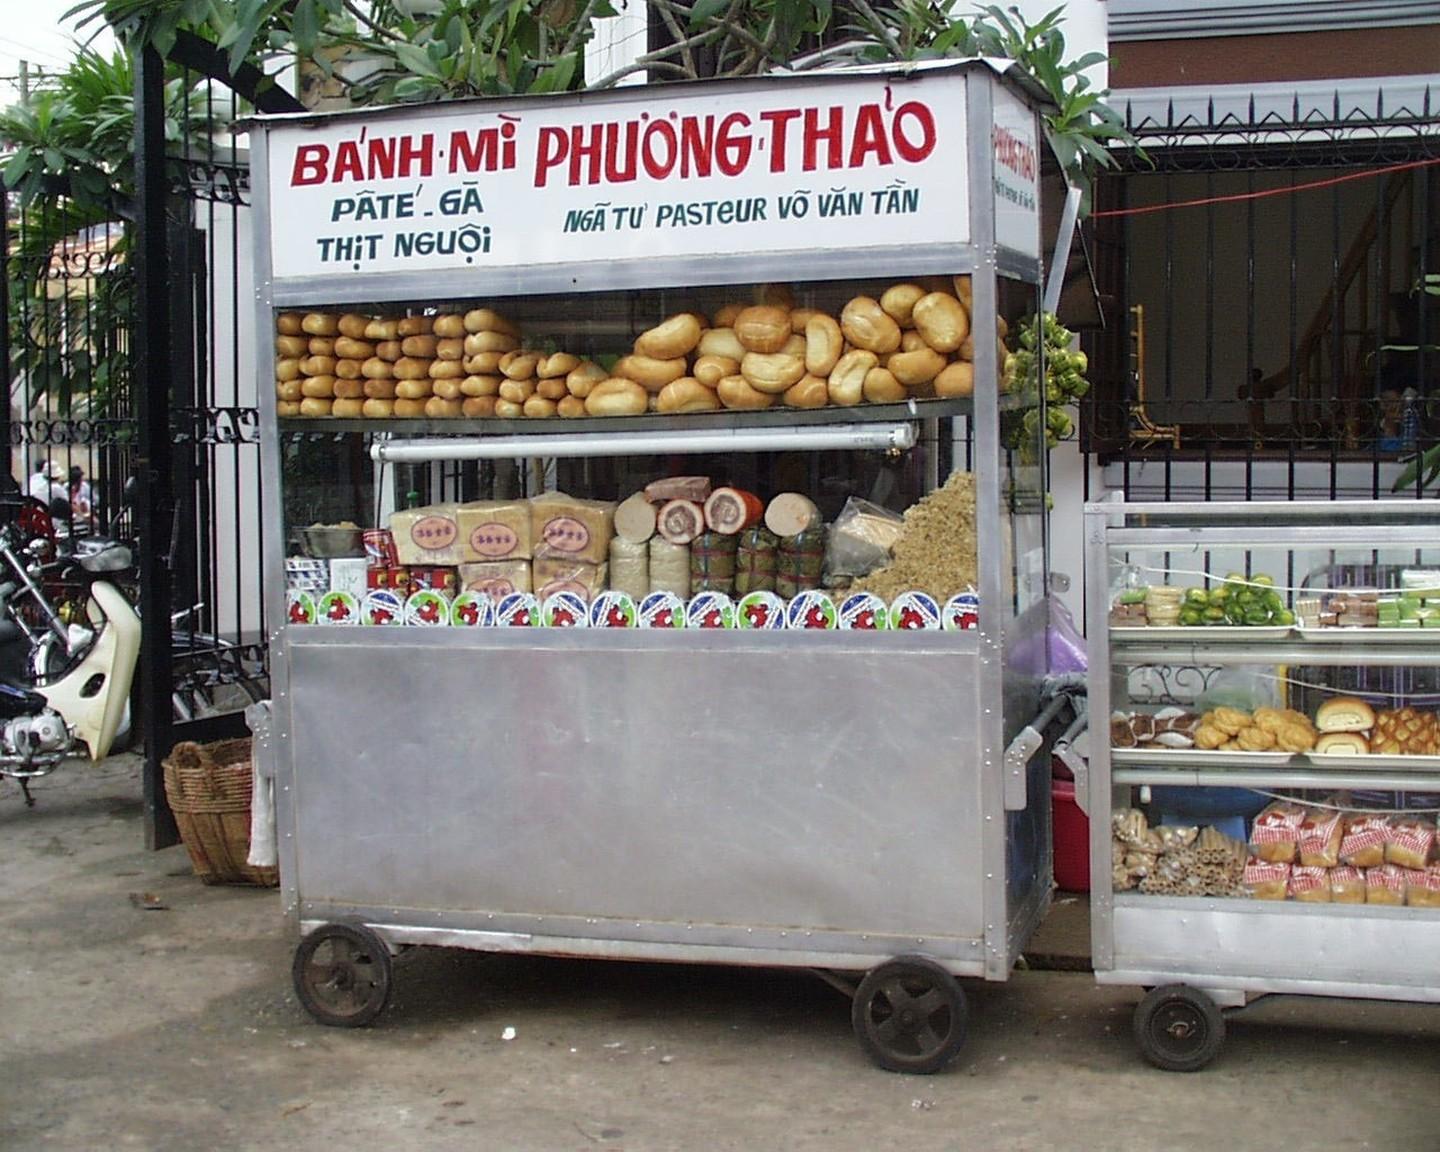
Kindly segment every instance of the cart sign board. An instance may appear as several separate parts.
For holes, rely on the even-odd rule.
[[[950,71],[900,79],[878,76],[622,90],[611,96],[485,101],[378,114],[271,122],[269,129],[269,201],[274,279],[373,273],[532,268],[538,265],[698,256],[722,252],[816,252],[916,245],[961,244],[968,242],[966,77]]]
[[[1039,186],[1039,154],[1037,146],[1035,114],[1015,94],[996,86],[994,98],[994,122],[992,127],[995,240],[997,245],[1035,259],[1040,259]]]

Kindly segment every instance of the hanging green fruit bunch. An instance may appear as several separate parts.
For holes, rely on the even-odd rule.
[[[1055,315],[1047,312],[1021,323],[1018,335],[1018,349],[1006,356],[1003,367],[1005,390],[1034,399],[1038,406],[1026,411],[1019,427],[1014,430],[1010,446],[1017,448],[1027,439],[1032,440],[1039,429],[1041,420],[1038,405],[1040,391],[1039,368],[1042,341],[1045,368],[1044,395],[1047,408],[1045,419],[1045,438],[1048,449],[1074,434],[1074,422],[1064,406],[1077,402],[1089,391],[1088,360],[1084,352],[1069,349],[1074,335],[1059,322]]]

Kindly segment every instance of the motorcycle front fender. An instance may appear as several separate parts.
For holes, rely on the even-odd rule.
[[[93,761],[108,754],[122,723],[140,648],[141,622],[131,605],[112,585],[98,580],[91,586],[90,621],[98,635],[89,653],[65,678],[38,690],[64,719],[76,738],[85,744]]]

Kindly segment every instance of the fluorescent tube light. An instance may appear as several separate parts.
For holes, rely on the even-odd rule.
[[[651,433],[602,432],[589,435],[541,434],[472,439],[377,440],[369,449],[373,460],[387,463],[413,463],[542,457],[585,457],[799,450],[908,450],[917,442],[913,423],[881,423],[726,429],[709,429]]]

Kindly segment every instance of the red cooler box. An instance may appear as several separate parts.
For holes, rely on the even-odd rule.
[[[1052,831],[1054,879],[1058,887],[1063,891],[1086,893],[1090,891],[1089,819],[1076,802],[1074,780],[1052,779]]]

